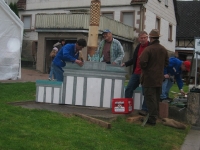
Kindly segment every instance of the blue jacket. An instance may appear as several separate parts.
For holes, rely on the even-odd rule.
[[[76,54],[75,51],[75,44],[66,44],[66,46],[65,44],[57,54],[53,61],[53,62],[56,66],[60,67],[60,68],[65,66],[67,64],[65,63],[66,61],[71,62],[75,62],[76,58],[77,60],[79,56],[79,53]]]
[[[169,64],[168,66],[164,68],[164,75],[167,74],[171,75],[169,76],[174,76],[176,80],[177,84],[180,90],[181,88],[182,90],[183,85],[182,76],[181,78],[182,69],[181,71],[181,66],[183,62],[178,59],[174,57],[170,57],[172,58],[169,58]]]

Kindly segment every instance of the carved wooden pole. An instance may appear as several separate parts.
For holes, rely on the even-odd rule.
[[[93,56],[95,52],[96,48],[97,50],[98,36],[99,29],[100,15],[100,4],[101,6],[100,0],[93,0],[91,1],[90,14],[90,20],[89,33],[87,47],[87,55]]]

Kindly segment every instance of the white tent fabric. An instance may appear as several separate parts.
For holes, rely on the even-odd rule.
[[[0,49],[0,80],[6,80],[10,79],[13,80],[20,79],[21,77],[21,54],[23,35],[23,23],[15,14],[4,1],[5,0],[0,0]]]

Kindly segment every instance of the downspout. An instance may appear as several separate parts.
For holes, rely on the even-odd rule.
[[[140,20],[139,31],[143,31],[145,27],[144,24],[145,18],[144,13],[145,15],[145,10],[146,10],[144,6],[142,5],[141,4],[140,10],[141,14],[140,12]]]

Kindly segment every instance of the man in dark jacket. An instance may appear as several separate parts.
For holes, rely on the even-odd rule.
[[[160,44],[159,43],[159,30],[155,29],[153,29],[149,34],[150,44],[149,46],[145,48],[144,52],[141,54],[140,59],[140,65],[142,70],[141,79],[141,83],[143,87],[144,91],[144,95],[145,97],[149,115],[149,119],[147,121],[148,124],[155,125],[157,119],[159,106],[160,96],[162,88],[163,77],[164,75],[163,71],[164,69],[168,64],[168,59],[169,59],[167,50]]]
[[[139,63],[139,57],[144,50],[149,44],[148,39],[148,35],[146,31],[141,31],[138,35],[138,39],[140,43],[137,46],[134,52],[133,56],[134,57],[121,65],[122,66],[129,66],[133,65],[133,70],[132,75],[126,88],[125,93],[125,98],[131,98],[133,97],[133,93],[135,89],[139,86],[140,82],[140,78],[141,70]],[[147,111],[147,109],[145,101],[144,100],[142,107],[142,111],[139,112],[140,114],[145,115]]]

